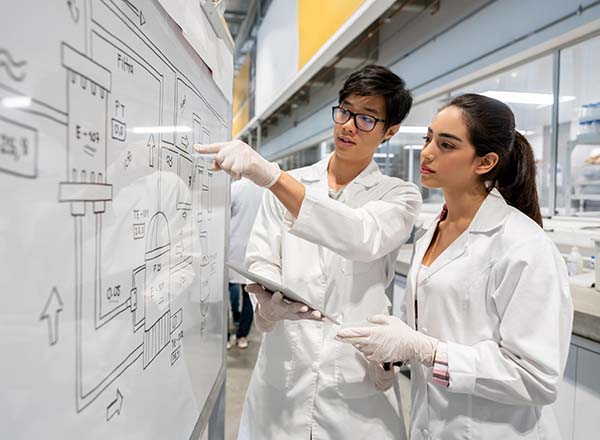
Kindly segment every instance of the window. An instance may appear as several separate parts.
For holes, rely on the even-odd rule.
[[[442,203],[443,197],[441,190],[430,190],[420,185],[420,155],[424,142],[423,138],[427,132],[427,128],[439,109],[446,102],[444,97],[430,100],[414,105],[399,131],[390,141],[382,145],[376,155],[376,160],[385,173],[415,183],[420,189],[425,203]]]
[[[321,149],[320,144],[316,146],[310,147],[284,157],[277,160],[277,162],[280,166],[282,170],[287,171],[294,169],[299,168],[305,167],[314,164],[320,160],[320,155]]]
[[[533,149],[536,161],[537,174],[537,185],[542,215],[548,215],[550,206],[551,164],[551,131],[553,98],[552,85],[552,73],[553,69],[552,56],[548,55],[543,57],[496,74],[451,92],[451,97],[466,93],[480,93],[501,100],[509,106],[515,115],[516,128],[527,138]]]
[[[453,97],[465,93],[480,93],[503,101],[510,107],[515,115],[517,129],[527,137],[533,149],[536,161],[536,177],[542,215],[570,215],[600,217],[600,74],[600,35],[560,50],[557,143],[557,150],[553,151],[552,115],[554,98],[553,83],[554,66],[552,54],[515,66],[426,101],[414,105],[398,133],[388,142],[381,144],[374,158],[384,173],[411,181],[419,186],[425,203],[436,204],[443,202],[443,195],[440,190],[428,190],[420,185],[420,156],[427,128],[439,109]],[[304,152],[296,153],[280,161],[284,169],[308,165],[333,149],[333,143],[330,139]],[[552,154],[556,154],[556,169],[552,167]],[[555,200],[551,200],[554,188]],[[556,211],[550,213],[552,206]]]
[[[561,50],[560,55],[559,112],[556,190],[556,201],[557,213],[565,215],[600,215],[600,74],[600,36]]]

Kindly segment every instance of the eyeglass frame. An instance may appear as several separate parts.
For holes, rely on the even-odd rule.
[[[344,107],[339,105],[332,107],[332,118],[335,124],[342,125],[346,123],[351,119],[353,119],[355,127],[359,130],[365,132],[370,132],[374,130],[378,122],[386,123],[385,119],[378,118],[374,116],[366,114],[360,113],[355,113]],[[375,123],[371,129],[367,130],[359,128],[356,119],[357,116],[366,116],[375,120]],[[337,109],[342,109],[350,114],[347,120],[342,123],[336,121],[335,117],[335,113]]]

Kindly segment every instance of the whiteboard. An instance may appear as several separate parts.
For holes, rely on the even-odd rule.
[[[232,107],[214,82],[210,70],[182,36],[181,32],[156,1],[120,0],[3,1],[0,22],[0,298],[0,344],[2,355],[0,366],[0,439],[187,439],[199,433],[197,423],[204,418],[216,385],[224,373],[225,304],[224,254],[228,216],[228,182],[223,175],[210,172],[208,161],[192,154],[192,144],[228,139]]]

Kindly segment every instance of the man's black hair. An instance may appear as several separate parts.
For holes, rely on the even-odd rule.
[[[342,88],[339,92],[339,102],[340,104],[348,97],[353,94],[360,96],[383,96],[385,101],[386,121],[384,125],[384,130],[386,130],[391,126],[401,123],[406,117],[411,107],[413,99],[411,92],[407,89],[404,80],[387,68],[383,66],[371,64],[351,74],[346,80]]]

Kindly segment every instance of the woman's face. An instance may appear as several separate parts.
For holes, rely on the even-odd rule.
[[[425,188],[458,189],[466,189],[475,185],[481,185],[477,171],[480,163],[475,153],[475,147],[469,142],[468,129],[463,118],[462,112],[458,107],[451,106],[443,109],[436,115],[428,129],[421,155],[420,181]]]

